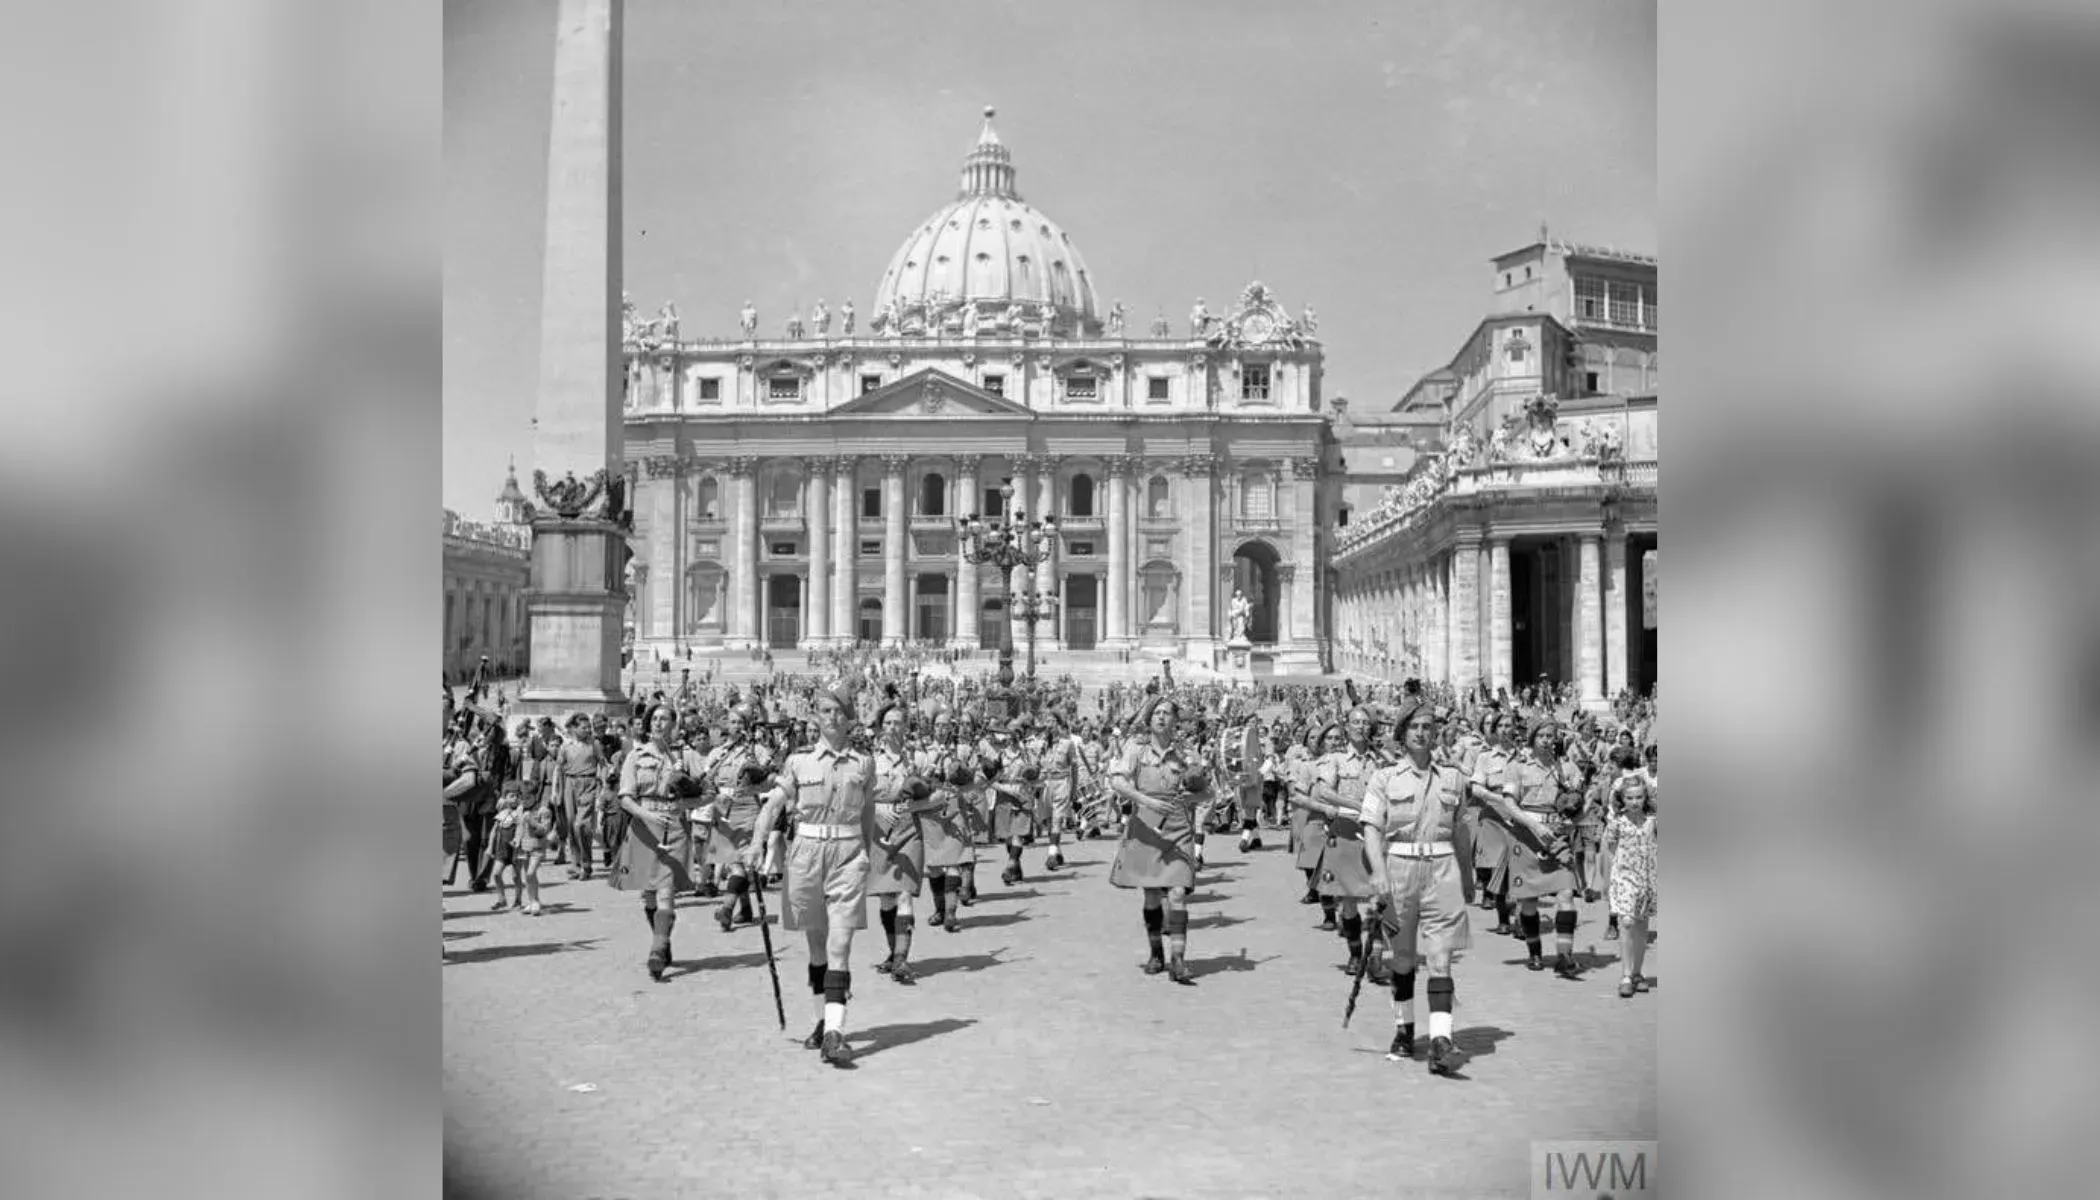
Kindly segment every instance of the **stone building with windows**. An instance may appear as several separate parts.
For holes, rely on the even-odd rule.
[[[1069,234],[1017,193],[1015,167],[987,113],[955,197],[910,231],[890,259],[864,315],[849,302],[790,315],[773,337],[747,301],[738,338],[683,339],[673,308],[627,326],[626,460],[635,525],[635,651],[644,656],[705,647],[817,648],[853,643],[988,648],[1022,638],[1007,601],[1016,589],[1055,593],[1056,614],[1037,627],[1038,649],[1119,650],[1212,662],[1224,642],[1234,589],[1251,598],[1257,666],[1284,672],[1319,669],[1326,598],[1318,480],[1332,440],[1321,402],[1322,352],[1312,311],[1291,317],[1259,281],[1214,314],[1199,299],[1183,334],[1157,319],[1143,335],[1127,328],[1121,303],[1103,308],[1097,283]],[[1006,486],[1029,518],[1055,515],[1054,553],[1026,580],[958,561],[957,518],[1000,514]]]
[[[1414,452],[1397,457],[1345,436],[1336,486],[1347,524],[1337,529],[1331,562],[1336,667],[1394,679],[1414,678],[1511,689],[1538,682],[1577,683],[1584,702],[1597,705],[1623,690],[1648,692],[1658,679],[1654,587],[1657,552],[1658,415],[1656,261],[1651,257],[1554,241],[1542,228],[1539,242],[1496,258],[1490,310],[1449,365],[1422,377],[1393,409],[1413,431]],[[1374,453],[1405,465],[1399,479],[1368,466]]]
[[[494,523],[468,521],[452,510],[443,511],[442,580],[444,595],[443,670],[448,683],[470,680],[482,656],[487,656],[494,671],[503,676],[521,675],[528,669],[528,634],[522,597],[530,576],[533,510],[518,485],[514,465],[497,500]]]

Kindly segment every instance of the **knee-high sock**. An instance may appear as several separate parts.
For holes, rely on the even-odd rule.
[[[896,909],[892,908],[880,908],[879,913],[879,920],[885,934],[886,940],[891,956],[895,956],[897,936],[896,932],[898,917]]]
[[[642,896],[642,910],[645,920],[645,924],[653,933],[655,926],[655,918],[658,907],[655,892],[648,892]]]
[[[908,960],[913,938],[915,919],[912,915],[899,915],[896,919],[896,929],[893,956],[896,961],[902,962]]]
[[[1361,957],[1364,951],[1363,936],[1363,920],[1361,915],[1349,915],[1341,919],[1341,936],[1348,946],[1352,960]]]
[[[1391,987],[1396,1024],[1414,1025],[1414,1013],[1415,971],[1411,970],[1404,973],[1394,971]]]
[[[1536,911],[1528,913],[1521,913],[1519,917],[1521,930],[1529,952],[1533,954],[1541,953],[1541,917]]]
[[[826,1018],[826,997],[825,992],[827,968],[824,962],[807,963],[807,978],[812,995],[817,1019],[823,1022]]]
[[[1162,933],[1164,922],[1164,913],[1160,907],[1148,906],[1143,909],[1143,919],[1151,958],[1163,958],[1162,941]]]
[[[1430,1011],[1430,1037],[1450,1037],[1452,1032],[1452,1012],[1454,989],[1454,981],[1449,976],[1433,976],[1427,983],[1428,1002]]]
[[[823,1018],[827,1032],[835,1031],[843,1034],[845,1026],[846,1005],[850,990],[851,975],[850,970],[826,970],[823,977]]]
[[[1572,955],[1578,914],[1571,908],[1564,908],[1556,911],[1554,924],[1557,954]]]
[[[1168,949],[1171,957],[1178,960],[1185,957],[1187,939],[1188,915],[1185,909],[1177,909],[1166,914],[1165,919]]]

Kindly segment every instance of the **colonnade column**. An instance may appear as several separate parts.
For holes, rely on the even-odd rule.
[[[830,531],[834,540],[831,564],[834,574],[830,595],[831,608],[830,631],[833,642],[850,645],[857,640],[857,554],[855,488],[857,459],[851,455],[834,460],[833,519]]]
[[[1513,644],[1511,579],[1509,557],[1512,537],[1506,534],[1494,534],[1489,540],[1490,587],[1489,600],[1492,686],[1499,689],[1513,688]]]
[[[1182,464],[1190,505],[1188,578],[1190,583],[1188,623],[1184,627],[1184,637],[1193,640],[1205,661],[1209,659],[1216,643],[1214,596],[1219,582],[1215,559],[1216,539],[1214,527],[1214,478],[1218,456],[1206,453],[1187,457]]]
[[[954,646],[967,651],[976,651],[981,637],[980,620],[979,567],[962,558],[958,545],[955,594],[956,616],[952,625]],[[964,517],[978,516],[982,490],[979,481],[981,456],[966,455],[957,457],[960,491],[957,512]]]
[[[829,533],[830,501],[830,478],[835,466],[829,458],[816,457],[807,460],[807,495],[805,505],[809,571],[805,595],[808,620],[803,632],[805,646],[815,648],[829,643],[831,631],[831,549]]]
[[[649,576],[642,585],[642,595],[635,597],[637,642],[671,638],[675,632],[673,607],[676,581],[673,566],[676,547],[675,505],[676,495],[675,481],[651,462],[645,497],[632,491],[629,495],[638,513],[646,513]]]
[[[1451,553],[1451,595],[1447,616],[1452,655],[1451,684],[1462,691],[1473,686],[1480,676],[1478,565],[1479,545],[1475,531],[1463,530]]]
[[[1575,608],[1578,674],[1582,703],[1595,704],[1603,700],[1603,640],[1600,566],[1601,548],[1599,534],[1585,533],[1579,536],[1578,593]]]
[[[755,456],[739,456],[729,461],[735,512],[731,581],[732,648],[747,649],[757,645],[759,622],[757,559],[758,516],[755,477],[759,461]]]
[[[1451,556],[1448,552],[1441,552],[1434,558],[1431,575],[1432,604],[1430,641],[1435,653],[1435,663],[1431,674],[1436,681],[1450,683],[1453,676],[1451,634],[1449,614],[1450,602],[1449,591]]]
[[[885,589],[883,607],[883,646],[890,647],[901,645],[905,640],[908,627],[906,608],[906,512],[904,480],[910,458],[902,455],[885,455],[883,459],[883,506],[885,521]]]
[[[1107,460],[1107,514],[1109,543],[1105,643],[1114,647],[1126,641],[1129,635],[1130,549],[1128,490],[1132,464],[1127,456],[1115,455]]]
[[[1604,544],[1605,556],[1603,607],[1605,637],[1605,699],[1615,698],[1628,684],[1628,608],[1626,559],[1627,543],[1625,525],[1615,520],[1606,527]]]
[[[1043,595],[1058,594],[1059,603],[1052,609],[1050,618],[1037,623],[1037,652],[1063,648],[1064,596],[1060,581],[1058,543],[1061,535],[1046,542],[1046,553],[1036,569],[1036,590]],[[1037,506],[1041,518],[1048,519],[1056,516],[1056,475],[1062,456],[1046,454],[1040,457],[1037,482],[1038,498]]]

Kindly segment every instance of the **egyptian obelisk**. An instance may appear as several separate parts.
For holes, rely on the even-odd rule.
[[[628,538],[614,504],[623,477],[621,139],[621,0],[560,0],[555,45],[552,123],[550,127],[542,327],[533,465],[551,487],[537,492],[530,582],[525,598],[530,634],[530,670],[518,707],[533,715],[625,706],[619,680]],[[581,486],[563,490],[571,476]]]

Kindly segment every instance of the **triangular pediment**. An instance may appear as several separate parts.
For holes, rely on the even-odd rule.
[[[1033,418],[1036,413],[1024,406],[934,368],[927,368],[867,393],[830,411],[832,416],[908,416],[921,417],[992,416]]]

